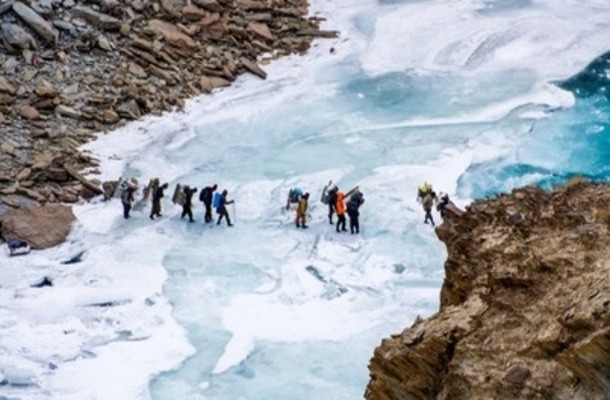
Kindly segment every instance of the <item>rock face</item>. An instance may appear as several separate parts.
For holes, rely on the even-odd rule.
[[[70,232],[71,224],[75,219],[71,207],[55,204],[50,204],[43,206],[33,206],[11,211],[4,215],[0,221],[0,231],[3,238],[7,240],[12,239],[19,239],[28,242],[33,249],[42,249],[51,247],[62,243]]]
[[[425,321],[420,320],[400,334],[384,340],[375,350],[369,366],[371,379],[364,396],[370,400],[459,399],[609,399],[610,392],[610,186],[576,181],[551,193],[530,186],[492,200],[474,202],[463,214],[449,210],[445,221],[435,232],[447,246],[448,258],[445,264],[446,277],[442,287],[440,311]]]

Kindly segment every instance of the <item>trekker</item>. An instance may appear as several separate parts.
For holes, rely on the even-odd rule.
[[[188,215],[189,218],[189,222],[195,222],[193,218],[192,207],[192,199],[193,195],[197,192],[197,188],[190,188],[188,185],[183,188],[183,192],[185,196],[185,199],[183,205],[182,204],[183,210],[181,215],[181,219]]]
[[[134,186],[130,185],[122,192],[121,196],[121,200],[123,207],[123,214],[125,219],[129,219],[130,217],[130,210],[131,210],[134,199],[133,195],[136,189]]]
[[[450,201],[449,198],[448,194],[444,193],[441,192],[439,196],[437,205],[436,207],[440,214],[442,219],[444,219],[445,214],[445,210]]]
[[[206,224],[212,221],[212,202],[214,193],[217,188],[217,184],[211,186],[207,186],[200,192],[200,196],[199,198],[201,202],[203,202],[205,210],[205,214],[204,219]]]
[[[233,224],[231,223],[229,215],[227,210],[226,205],[234,203],[234,200],[228,200],[227,198],[228,192],[227,190],[223,190],[222,195],[221,195],[217,209],[217,213],[219,214],[219,219],[218,217],[217,225],[220,225],[222,219],[224,216],[227,222],[228,226],[233,226]]]
[[[286,211],[290,210],[291,203],[292,204],[297,204],[297,207],[300,200],[303,195],[303,190],[297,187],[296,187],[290,189],[287,198],[286,207]]]
[[[351,234],[359,234],[359,210],[360,206],[365,202],[364,198],[361,192],[358,189],[355,193],[350,196],[350,199],[347,204],[347,211],[350,221],[350,230]]]
[[[425,195],[422,201],[422,206],[425,212],[425,218],[424,223],[428,224],[428,220],[431,222],[432,226],[436,226],[435,225],[431,212],[432,207],[436,198],[436,195],[434,191],[431,191],[431,192]]]
[[[307,212],[308,204],[309,193],[305,193],[299,200],[298,205],[296,212],[296,220],[295,218],[296,227],[298,228],[300,227],[304,229],[309,227],[306,224],[306,216]]]
[[[328,192],[328,199],[327,197],[328,205],[329,212],[328,214],[329,222],[332,226],[333,222],[333,215],[336,211],[336,208],[337,196],[339,188],[335,185],[333,185]]]
[[[152,198],[152,207],[150,217],[151,220],[154,220],[154,217],[161,217],[161,200],[164,196],[164,192],[168,187],[168,183],[164,183],[153,191]]]
[[[336,226],[336,232],[341,232],[339,231],[347,232],[346,225],[346,220],[345,213],[346,209],[344,201],[344,196],[345,196],[343,192],[338,191],[336,194],[335,207],[336,212],[338,220]]]
[[[421,185],[419,186],[418,190],[418,194],[416,199],[418,202],[423,201],[423,200],[425,196],[433,191],[432,185],[426,181]]]

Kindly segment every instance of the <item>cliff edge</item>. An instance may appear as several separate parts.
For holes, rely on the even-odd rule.
[[[610,399],[610,185],[575,181],[553,192],[547,192],[535,187],[519,189],[491,200],[474,202],[463,213],[455,209],[449,210],[444,223],[435,231],[449,251],[445,266],[446,277],[442,286],[440,311],[426,320],[419,320],[400,334],[384,340],[375,350],[369,366],[371,379],[364,395],[369,400],[422,399]]]

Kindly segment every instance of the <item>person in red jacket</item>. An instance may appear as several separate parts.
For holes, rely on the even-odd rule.
[[[335,211],[338,219],[336,226],[336,233],[341,231],[345,232],[347,231],[346,226],[346,221],[345,212],[346,210],[344,200],[344,196],[345,196],[343,192],[340,191],[336,193]]]

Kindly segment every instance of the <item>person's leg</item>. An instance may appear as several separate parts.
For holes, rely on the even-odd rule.
[[[328,213],[329,223],[332,224],[333,224],[333,219],[332,219],[334,211],[334,207],[330,202],[329,205],[329,215]]]
[[[357,213],[355,216],[355,230],[358,235],[359,232],[359,216]]]
[[[189,218],[189,222],[194,222],[193,216],[192,209],[190,206],[187,210],[187,214]]]
[[[227,223],[228,226],[233,226],[233,224],[231,222],[229,214],[227,210],[225,210],[225,216]]]
[[[205,218],[205,222],[208,223],[212,220],[211,205],[206,204]]]
[[[127,219],[129,218],[129,214],[131,206],[130,205],[126,203],[122,203],[123,205],[123,210],[124,218]]]

